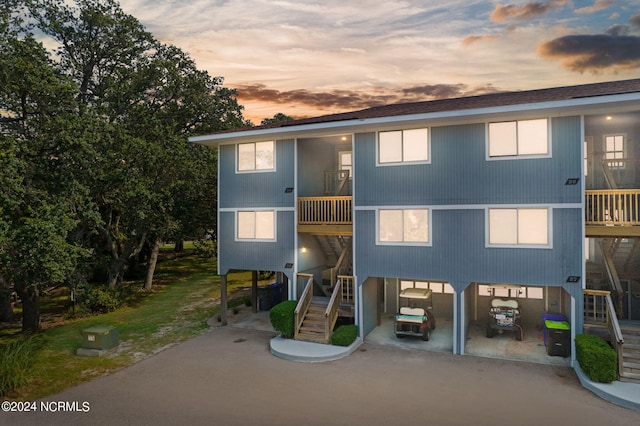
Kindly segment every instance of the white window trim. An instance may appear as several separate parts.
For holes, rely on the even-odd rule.
[[[624,159],[628,158],[627,152],[628,148],[628,142],[627,133],[623,132],[604,134],[602,139],[603,147],[603,151],[604,155],[603,160],[607,161],[620,161],[621,164],[618,166],[608,166],[612,169],[616,170],[620,170],[625,169],[626,163]],[[611,151],[607,151],[607,137],[614,137],[617,136],[623,136],[623,145],[622,152],[623,158],[619,159],[611,158],[612,159],[606,158],[607,154]],[[612,152],[618,152],[617,150]]]
[[[278,229],[277,228],[277,221],[278,211],[274,209],[239,209],[234,212],[234,237],[236,242],[247,242],[251,243],[258,242],[267,242],[272,243],[277,242]],[[239,238],[238,235],[239,213],[244,212],[259,212],[263,211],[273,212],[274,220],[274,239],[256,238]]]
[[[411,129],[402,129],[383,131],[378,131],[376,134],[376,166],[380,167],[395,166],[418,165],[431,164],[431,127],[422,127],[421,128]],[[407,130],[417,130],[422,129],[427,130],[427,160],[413,161],[408,161],[388,162],[380,163],[380,148],[379,144],[380,138],[380,133],[390,132],[394,131],[398,131],[403,132]]]
[[[530,248],[535,249],[553,249],[553,208],[547,205],[533,206],[532,205],[522,206],[518,205],[510,206],[500,205],[502,206],[491,206],[485,208],[485,248],[507,248],[526,249]],[[547,244],[498,244],[490,243],[490,224],[489,211],[493,209],[515,209],[519,210],[524,209],[547,209]]]
[[[235,170],[236,174],[259,173],[265,173],[276,172],[277,158],[276,159],[277,146],[277,142],[274,140],[270,141],[268,140],[264,140],[266,141],[246,142],[234,144],[235,160]],[[260,142],[273,142],[273,169],[259,169],[243,170],[239,170],[239,145],[262,143]]]
[[[432,247],[432,222],[433,212],[431,208],[418,206],[410,207],[405,206],[401,207],[388,206],[383,208],[379,208],[375,210],[375,219],[376,245],[389,246],[404,246],[427,247]],[[402,241],[396,242],[380,241],[380,233],[379,212],[382,210],[399,210],[403,211],[408,210],[427,210],[427,221],[428,231],[427,236],[428,242],[406,242]]]
[[[552,158],[552,121],[550,117],[539,117],[537,118],[515,119],[510,119],[491,121],[485,123],[485,151],[486,161],[522,160],[531,159],[535,159]],[[489,128],[491,123],[517,122],[520,121],[536,120],[539,119],[547,119],[547,154],[532,154],[520,155],[520,154],[500,156],[490,156],[490,147]]]

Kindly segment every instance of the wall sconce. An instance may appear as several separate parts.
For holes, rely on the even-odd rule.
[[[291,269],[293,267],[293,263],[286,263],[284,267],[286,268],[284,269]]]
[[[285,189],[285,193],[292,193],[294,188],[292,187],[288,187]]]
[[[566,281],[567,282],[571,283],[575,283],[579,282],[580,278],[580,276],[569,276]]]
[[[580,180],[580,178],[570,178],[566,180],[565,185],[577,185]]]
[[[301,251],[303,254],[307,252],[306,246],[305,248],[304,245],[301,249]]]

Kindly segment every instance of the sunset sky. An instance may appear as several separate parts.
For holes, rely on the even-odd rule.
[[[321,0],[119,0],[123,10],[139,19],[159,40],[178,46],[190,54],[200,68],[225,79],[224,86],[238,89],[238,101],[245,107],[244,116],[255,124],[279,112],[299,118],[360,109],[384,104],[480,94],[495,91],[521,90],[634,78],[640,78],[640,0],[580,0],[516,1],[438,0],[403,1]]]

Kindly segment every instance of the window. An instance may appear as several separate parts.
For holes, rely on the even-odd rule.
[[[617,135],[609,135],[605,136],[605,159],[610,160],[606,162],[610,168],[620,168],[624,167],[624,161],[610,161],[616,159],[625,159],[624,146],[624,135],[619,134]]]
[[[349,178],[352,178],[352,152],[350,151],[342,151],[340,152],[339,153],[339,170],[347,170],[349,173]]]
[[[453,287],[449,283],[443,282],[428,282],[422,281],[400,280],[400,291],[409,288],[418,288],[431,289],[433,293],[440,294],[454,294]]]
[[[250,171],[271,170],[275,170],[275,145],[273,141],[268,141],[266,142],[248,143],[238,144],[237,153],[237,171]]]
[[[275,240],[275,211],[239,211],[237,214],[237,239],[266,240]]]
[[[489,123],[488,140],[489,138],[489,157],[506,157],[540,155],[545,155],[549,154],[548,119],[536,119],[534,120],[528,120],[501,122]]]
[[[429,162],[429,136],[427,127],[422,129],[417,129],[397,131],[380,132],[378,143],[378,160],[379,164],[418,162]]]
[[[494,209],[489,209],[489,227],[488,225],[489,236],[488,240],[490,245],[501,245],[512,246],[516,245],[545,246],[549,245],[549,209],[525,208],[496,208]]]
[[[378,237],[378,241],[382,243],[404,243],[429,244],[429,213],[427,209],[399,209],[397,210],[379,210]]]

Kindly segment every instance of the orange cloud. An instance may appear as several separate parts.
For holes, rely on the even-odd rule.
[[[552,9],[558,9],[571,4],[571,0],[550,0],[546,2],[533,2],[520,5],[509,4],[504,6],[500,4],[496,5],[490,16],[491,21],[500,23],[509,20],[529,20],[541,15]]]
[[[480,36],[476,35],[471,35],[467,37],[462,41],[463,46],[467,47],[468,46],[478,41],[490,41],[498,39],[498,37],[497,36],[489,35],[484,35]]]
[[[324,92],[314,92],[308,89],[286,90],[269,89],[265,84],[253,84],[237,85],[238,101],[242,104],[252,102],[268,103],[274,105],[294,105],[298,107],[309,107],[315,110],[344,111],[349,111],[396,103],[414,102],[430,100],[484,94],[499,91],[491,85],[472,88],[463,83],[453,84],[437,84],[414,86],[402,89],[381,87],[364,90],[336,90]]]
[[[587,14],[606,9],[614,4],[614,0],[596,0],[593,6],[586,7],[580,8],[575,10],[574,13],[579,14]]]

